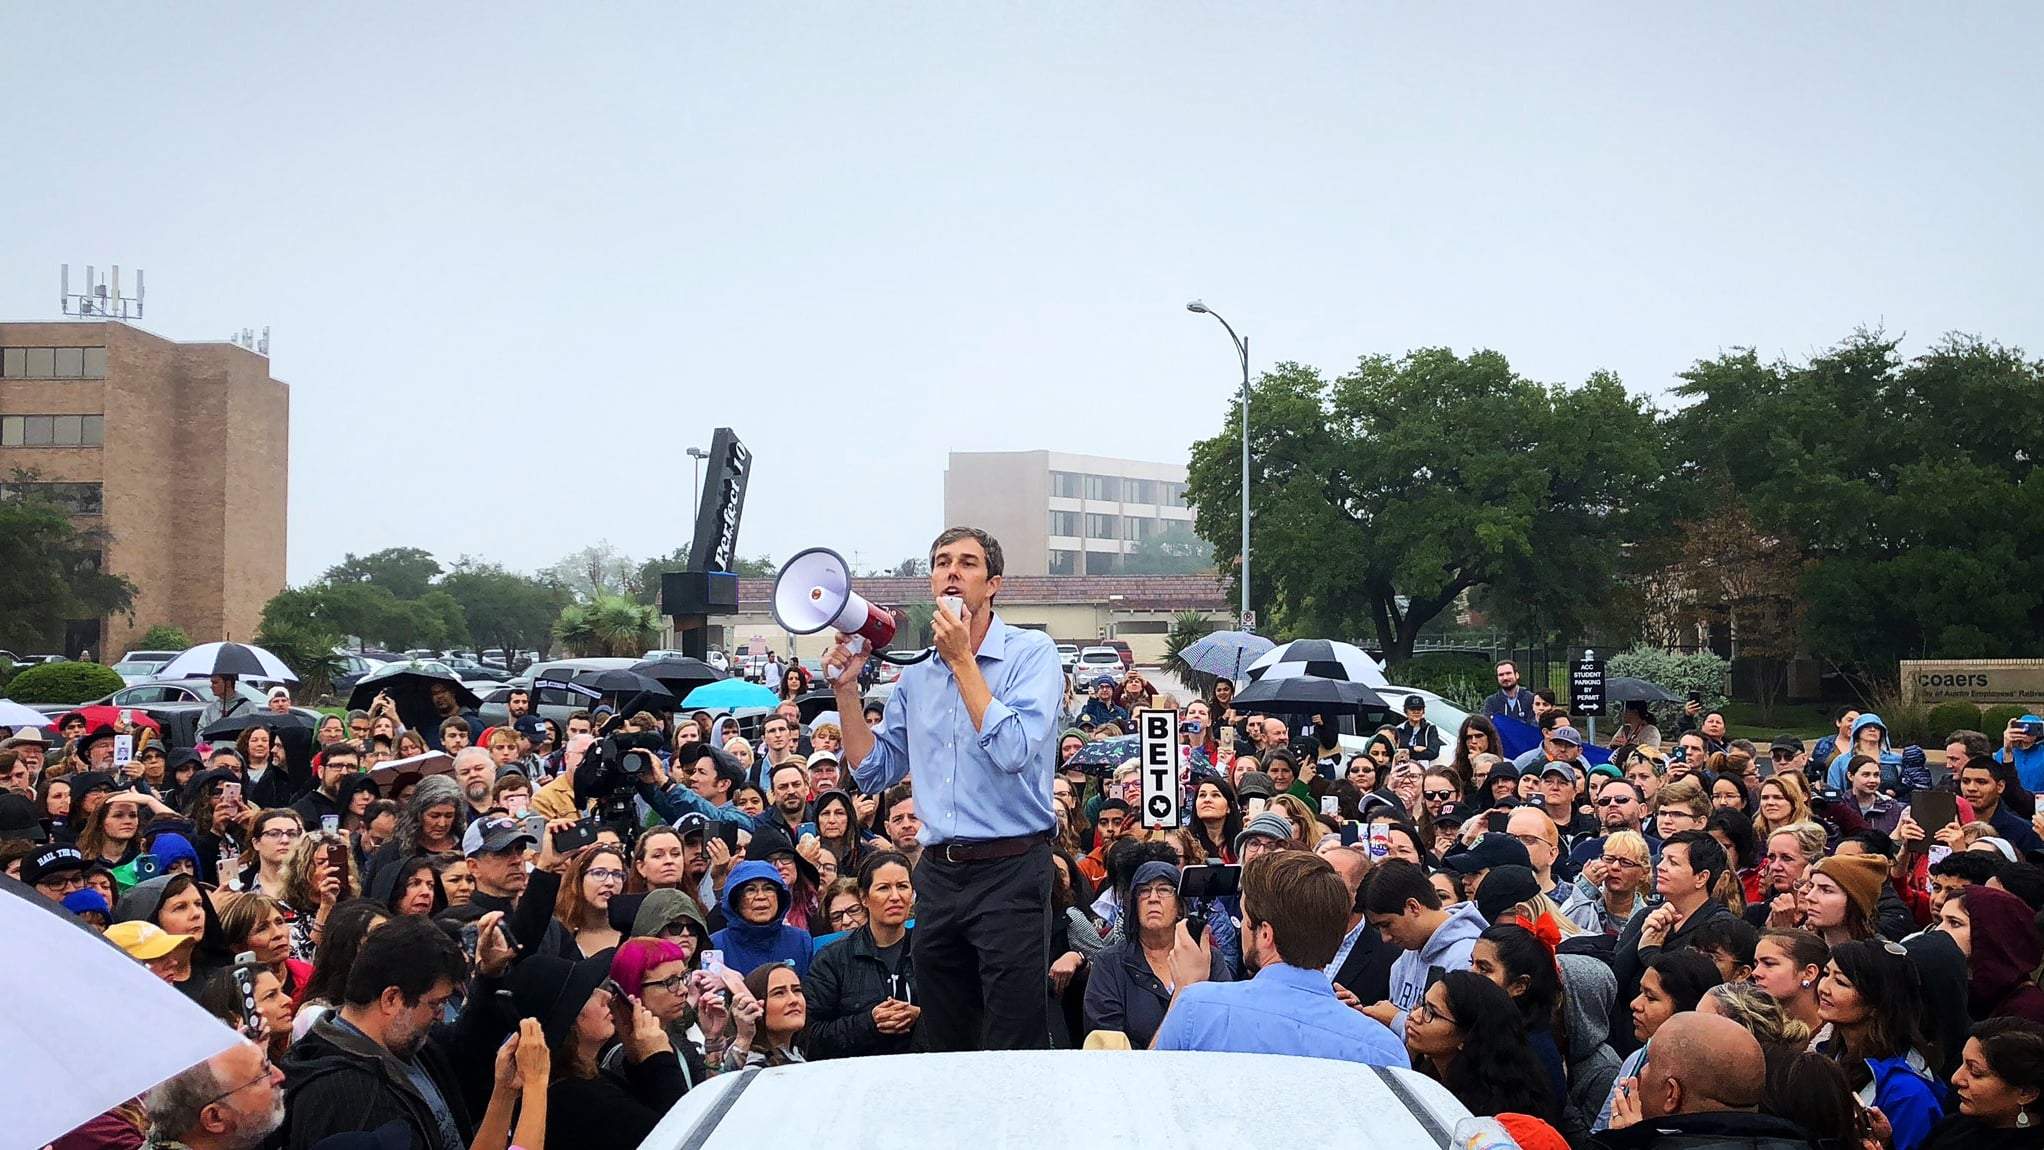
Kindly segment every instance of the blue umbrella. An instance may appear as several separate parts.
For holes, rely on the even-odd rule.
[[[764,685],[737,678],[732,678],[706,684],[690,692],[682,701],[682,707],[691,709],[730,710],[757,707],[775,707],[780,701],[778,694]]]
[[[1274,648],[1274,641],[1247,631],[1220,631],[1206,635],[1182,650],[1178,657],[1196,672],[1232,680],[1239,679],[1247,666]]]

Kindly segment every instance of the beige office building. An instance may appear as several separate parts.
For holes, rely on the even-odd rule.
[[[1184,500],[1186,466],[1040,451],[1016,452],[954,452],[949,454],[944,487],[944,523],[980,526],[1001,541],[1009,575],[1112,575],[1121,571],[1121,559],[1144,541],[1174,525],[1191,526],[1194,517]]]
[[[33,472],[35,489],[69,509],[80,526],[104,531],[104,567],[135,583],[134,614],[71,623],[57,653],[75,657],[83,649],[109,664],[151,625],[182,627],[195,641],[253,638],[264,604],[285,586],[290,395],[287,385],[270,377],[268,357],[225,342],[178,343],[114,321],[0,323],[0,498],[13,493],[15,471]]]

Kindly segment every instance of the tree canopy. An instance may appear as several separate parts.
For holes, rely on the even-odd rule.
[[[54,651],[63,643],[66,622],[131,611],[136,588],[129,580],[102,570],[103,533],[77,528],[61,508],[32,496],[0,496],[0,645],[24,654]],[[25,480],[11,490],[22,491],[32,480]]]

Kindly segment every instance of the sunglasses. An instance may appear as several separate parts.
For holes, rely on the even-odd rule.
[[[1437,801],[1448,801],[1455,798],[1455,793],[1451,790],[1427,790],[1422,793],[1426,799]]]

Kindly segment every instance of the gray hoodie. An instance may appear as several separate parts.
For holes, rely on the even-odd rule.
[[[1474,944],[1478,936],[1488,925],[1474,902],[1456,904],[1419,950],[1407,950],[1395,960],[1390,972],[1390,1002],[1399,1010],[1392,1029],[1402,1037],[1406,1013],[1420,1002],[1430,983],[1430,972],[1436,968],[1446,972],[1468,969]]]
[[[1617,995],[1616,979],[1607,965],[1595,956],[1564,953],[1556,956],[1562,991],[1563,1055],[1569,1078],[1567,1105],[1559,1128],[1572,1145],[1587,1136],[1613,1085],[1620,1061],[1607,1042],[1610,1024],[1610,1012]]]

